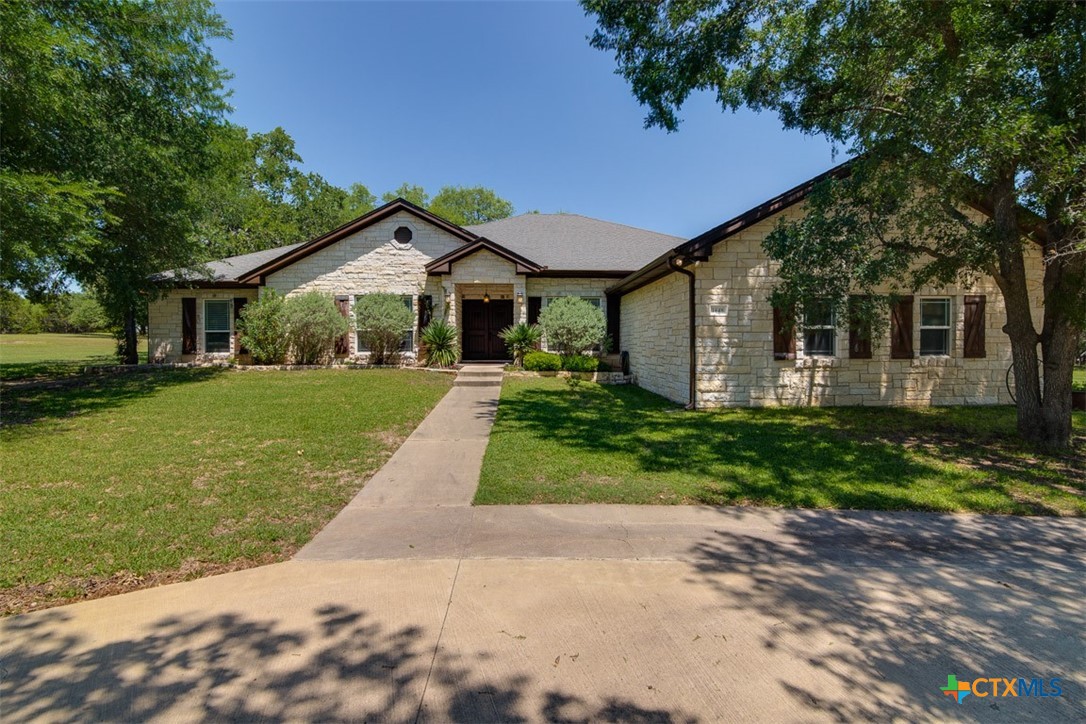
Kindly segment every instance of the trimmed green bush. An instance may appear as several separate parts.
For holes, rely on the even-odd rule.
[[[422,332],[421,341],[425,351],[425,361],[427,366],[446,367],[452,366],[457,362],[459,355],[457,332],[454,326],[441,319],[434,319]]]
[[[506,344],[508,350],[513,356],[515,365],[521,366],[525,355],[534,350],[542,338],[542,331],[537,325],[522,323],[509,326],[498,334]]]
[[[359,339],[369,350],[369,362],[373,364],[394,364],[399,361],[401,344],[406,330],[410,328],[414,322],[414,312],[405,305],[401,295],[386,293],[372,293],[358,297],[354,306],[354,316]]]
[[[562,297],[549,303],[540,313],[539,322],[545,333],[548,347],[556,350],[563,355],[577,355],[602,344],[606,335],[606,322],[602,311],[586,301],[576,297]]]
[[[534,351],[524,355],[523,365],[525,370],[532,371],[557,371],[561,369],[561,359],[559,355],[547,352]]]
[[[274,289],[266,288],[258,300],[248,302],[242,309],[238,322],[241,345],[249,351],[254,362],[258,364],[280,364],[284,362],[289,349],[285,315],[285,299]]]
[[[339,311],[332,296],[316,291],[311,291],[287,299],[284,306],[284,317],[291,358],[295,364],[308,365],[322,364],[332,359],[336,339],[349,331],[349,322]]]
[[[561,361],[562,369],[573,372],[596,372],[599,367],[599,362],[598,358],[582,355],[569,355],[561,357]]]

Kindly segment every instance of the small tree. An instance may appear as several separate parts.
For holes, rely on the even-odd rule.
[[[514,358],[514,364],[522,367],[524,355],[536,348],[542,336],[542,331],[538,325],[520,323],[507,327],[498,334],[506,344],[507,348]]]
[[[556,349],[561,355],[573,355],[585,352],[602,343],[606,334],[606,323],[602,311],[588,302],[576,297],[562,297],[548,304],[540,313],[539,321],[550,347]]]
[[[359,297],[355,304],[354,310],[355,322],[360,340],[370,351],[370,363],[376,364],[397,363],[401,345],[406,330],[410,328],[414,320],[414,314],[404,303],[400,295],[385,293],[373,293]]]
[[[349,322],[338,310],[331,296],[320,292],[312,291],[286,299],[284,307],[284,318],[292,359],[297,364],[307,365],[324,363],[332,357],[336,339],[349,331]]]
[[[285,299],[275,290],[267,287],[258,300],[246,304],[242,309],[238,323],[241,345],[248,349],[254,361],[259,364],[279,364],[285,361],[289,346],[287,334],[285,314]]]

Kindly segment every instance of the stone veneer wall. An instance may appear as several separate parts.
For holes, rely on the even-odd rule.
[[[233,315],[231,310],[231,349],[229,353],[208,354],[204,352],[205,346],[203,325],[204,321],[204,301],[210,299],[231,300],[242,297],[253,301],[257,296],[257,289],[174,289],[148,305],[148,360],[152,362],[167,362],[190,361],[206,358],[226,359],[234,353]],[[196,297],[197,355],[182,355],[182,301],[184,297]]]
[[[761,242],[777,223],[778,215],[762,221],[717,245],[710,259],[697,265],[697,389],[698,407],[795,405],[922,405],[1011,403],[1004,381],[1011,361],[1009,340],[1001,330],[1005,317],[1002,297],[992,278],[980,278],[971,284],[938,288],[926,287],[914,293],[913,349],[919,355],[919,298],[926,296],[951,297],[951,354],[947,357],[916,357],[904,360],[890,359],[889,329],[874,342],[873,359],[848,359],[848,329],[838,329],[836,357],[805,357],[802,331],[797,329],[797,360],[773,359],[771,290],[777,282],[775,265],[763,253]],[[964,321],[964,294],[986,294],[986,358],[967,359],[962,356]],[[1042,271],[1039,253],[1032,253],[1027,260],[1036,320],[1041,319]],[[626,347],[627,302],[636,292],[623,299],[623,342]],[[793,218],[802,213],[801,204],[783,212]],[[676,289],[676,302],[684,296]]]
[[[287,296],[313,290],[325,292],[331,295],[349,295],[352,307],[356,295],[384,292],[415,297],[421,294],[432,295],[436,312],[440,313],[443,292],[439,278],[426,276],[425,264],[462,246],[464,241],[407,213],[400,212],[352,235],[268,276],[266,288],[272,288]],[[402,225],[412,229],[413,237],[409,245],[400,245],[393,240],[394,231]],[[358,355],[356,334],[350,334],[351,355]],[[416,324],[418,311],[415,304]]]
[[[452,264],[449,274],[444,276],[442,283],[444,287],[442,294],[447,294],[453,302],[446,311],[446,320],[459,329],[461,314],[461,303],[464,298],[481,298],[484,293],[489,293],[492,298],[513,298],[514,314],[514,321],[518,322],[525,321],[527,316],[527,304],[526,300],[517,306],[516,299],[518,292],[523,298],[525,287],[525,276],[516,274],[516,268],[514,264],[485,249],[483,249]]]
[[[674,273],[623,296],[621,302],[620,336],[621,350],[629,352],[631,371],[637,385],[680,403],[688,403],[689,396],[688,278],[682,274]]]

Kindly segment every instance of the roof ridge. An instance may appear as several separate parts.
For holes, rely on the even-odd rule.
[[[644,233],[649,233],[670,238],[686,241],[688,237],[679,236],[641,227],[637,227],[625,223],[598,218],[575,212],[560,211],[558,212],[528,212],[504,218],[472,225],[464,228],[478,228],[488,225],[528,217],[553,216],[572,216],[594,222],[602,223]]]

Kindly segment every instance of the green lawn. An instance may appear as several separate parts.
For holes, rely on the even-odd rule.
[[[117,363],[116,340],[108,333],[82,334],[60,334],[42,333],[38,334],[0,334],[0,379],[7,381],[52,378],[79,374],[86,365],[108,365]],[[141,344],[140,360],[146,361],[146,346]]]
[[[1086,414],[1076,413],[1077,453],[1060,458],[1038,456],[1014,442],[1014,410],[1008,407],[903,409],[893,408],[737,409],[690,413],[651,393],[632,386],[571,385],[558,379],[507,378],[484,462],[476,504],[535,503],[740,504],[795,507],[1065,515],[1086,515]]]
[[[112,377],[61,390],[28,390],[5,392],[0,440],[0,610],[8,612],[283,559],[309,540],[361,487],[452,385],[450,376],[404,370],[258,372],[194,369]]]
[[[1080,368],[1075,369],[1073,373],[1073,379],[1076,384],[1081,385],[1086,385],[1086,368]]]

